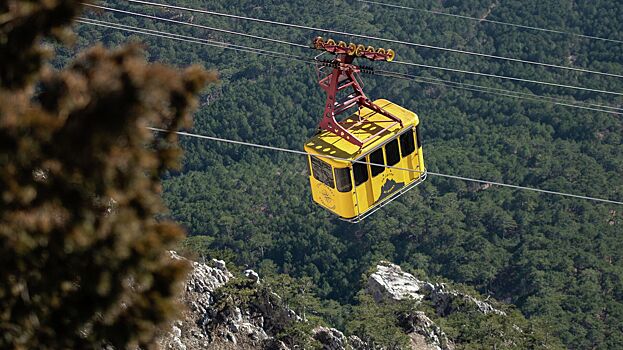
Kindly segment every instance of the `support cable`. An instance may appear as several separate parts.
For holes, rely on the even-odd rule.
[[[78,17],[77,22],[83,24],[91,25],[140,34],[159,37],[204,45],[243,52],[270,56],[274,57],[300,61],[310,64],[316,64],[314,60],[299,56],[268,50],[221,42],[209,39],[197,38],[190,36],[155,30],[144,28],[137,29],[136,27],[121,24],[98,20],[82,17]]]
[[[326,155],[320,155],[314,154],[313,156],[322,158],[345,161],[349,162],[381,167],[403,171],[413,172],[421,174],[427,173],[429,175],[448,178],[465,181],[511,188],[519,190],[531,191],[553,195],[556,195],[605,203],[623,205],[623,201],[619,201],[556,191],[540,189],[536,188],[509,184],[454,175],[445,174],[436,172],[424,171],[368,162]],[[243,146],[288,153],[307,156],[309,155],[307,152],[272,146],[253,143],[197,134],[179,131],[175,131],[151,127],[146,128],[152,131],[162,133],[174,133],[178,135],[219,142],[239,145]]]
[[[203,29],[235,35],[282,44],[304,48],[309,48],[309,46],[276,39],[269,38],[250,34],[212,27],[188,22],[179,21],[171,19],[135,12],[117,9],[108,7],[85,3],[82,4],[85,6],[101,9],[108,11],[126,14],[128,15],[146,18],[189,26]]]
[[[469,71],[465,70],[421,64],[409,62],[399,61],[394,61],[393,63],[412,66],[415,66],[423,68],[441,70],[465,74],[475,75],[500,79],[510,80],[529,83],[536,84],[545,85],[564,88],[599,93],[615,95],[619,96],[623,96],[623,93],[609,91],[589,88],[572,85],[561,84],[541,81],[527,79],[514,77],[504,76],[486,73]]]
[[[544,85],[569,89],[623,96],[623,93],[609,91],[589,88],[578,86],[541,81],[500,75],[451,68],[401,61],[393,61],[392,63],[397,64],[420,67],[420,68],[433,69],[453,72],[457,73],[474,75],[500,79],[516,81],[534,84]],[[313,49],[306,45],[275,39],[233,31],[186,22],[174,20],[156,16],[149,15],[141,13],[123,10],[103,6],[88,4],[84,3],[85,7],[86,6],[124,14],[178,24],[220,32],[266,41],[287,45],[300,48]]]
[[[440,11],[417,8],[400,5],[367,0],[355,0],[362,3],[375,5],[422,12],[431,14],[451,17],[470,20],[480,22],[484,22],[518,28],[544,32],[551,33],[574,36],[586,39],[598,40],[623,44],[622,40],[613,39],[576,33],[553,29],[544,28],[513,23],[488,19],[484,18],[479,18],[449,13]]]
[[[572,101],[560,98],[540,95],[491,87],[487,87],[469,83],[457,82],[442,79],[425,77],[392,71],[380,70],[374,70],[372,74],[390,77],[400,79],[411,80],[417,82],[443,86],[465,90],[486,93],[495,95],[542,102],[546,102],[558,105],[618,115],[623,115],[623,108],[606,105],[597,104],[578,101]]]
[[[91,25],[151,36],[216,47],[238,51],[297,61],[309,64],[319,64],[315,60],[300,56],[285,53],[233,44],[167,32],[143,28],[137,29],[136,27],[88,18],[81,17],[76,21],[82,24]],[[584,109],[612,114],[622,115],[623,113],[614,111],[621,108],[596,104],[588,104],[588,106],[594,106],[613,109],[611,110],[587,107],[576,103],[568,102],[564,102],[565,100],[552,97],[542,96],[520,92],[465,83],[456,82],[433,78],[420,77],[398,72],[379,70],[374,70],[372,74],[402,79],[410,80],[422,83],[446,86],[452,88],[487,93],[496,95],[551,103],[568,107]]]
[[[193,8],[166,4],[142,0],[123,0],[127,2],[159,7],[186,11],[237,19],[287,27],[322,32],[367,39],[388,42],[410,46],[431,49],[495,59],[554,68],[607,76],[623,78],[623,75],[597,71],[581,68],[571,67],[545,63],[508,57],[475,52],[410,42],[400,40],[383,38],[379,37],[326,29],[309,26],[255,18]]]
[[[152,30],[140,31],[124,25],[110,25],[103,21],[93,20],[86,18],[81,18],[76,21],[82,24],[92,25],[159,37],[206,45],[220,48],[265,55],[281,54],[277,52],[251,48],[246,49],[238,45],[235,47],[230,44],[209,41],[206,39],[199,40],[195,38],[189,39],[185,36]],[[430,175],[484,184],[494,185],[549,194],[589,200],[599,202],[614,204],[623,205],[623,202],[619,201],[561,192],[534,188],[472,178],[454,175],[445,174],[434,172],[426,172]],[[240,145],[270,150],[297,154],[302,155],[307,155],[306,152],[257,144],[214,137],[184,132],[174,131],[178,135],[193,137],[203,139]],[[325,155],[318,155],[316,156],[332,159],[348,161],[399,170],[413,172],[424,173],[421,171],[355,160],[350,160],[333,156]],[[160,132],[172,132],[164,129],[148,127],[149,130]],[[314,64],[316,63],[308,60],[302,59],[298,61]],[[293,59],[293,57],[279,56],[274,56],[282,58]]]

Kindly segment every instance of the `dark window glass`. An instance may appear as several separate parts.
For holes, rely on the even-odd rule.
[[[412,130],[409,131],[400,135],[400,142],[402,157],[404,157],[413,153],[415,149],[414,138]]]
[[[355,182],[355,186],[358,186],[368,180],[368,173],[367,164],[355,163],[353,165],[353,173]],[[365,158],[361,158],[360,161],[364,161],[365,163]]]
[[[421,135],[419,125],[419,123],[416,127],[416,132],[417,144],[418,148],[422,147]]]
[[[379,164],[384,164],[383,150],[384,149],[380,148],[379,149],[375,151],[370,154],[370,163]],[[371,173],[373,177],[376,176],[384,171],[385,167],[383,166],[379,166],[371,165]]]
[[[332,188],[334,188],[332,167],[327,163],[321,160],[314,156],[311,156],[311,161],[313,176],[319,181]]]
[[[398,139],[394,139],[385,145],[385,149],[387,165],[392,166],[396,164],[400,161],[400,155],[398,145]]]
[[[350,169],[348,168],[335,168],[335,172],[336,186],[338,191],[343,192],[348,192],[352,190],[352,184],[350,176]]]

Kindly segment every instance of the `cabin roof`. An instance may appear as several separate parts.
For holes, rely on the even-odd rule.
[[[397,124],[365,143],[361,148],[342,138],[329,131],[322,131],[307,141],[305,145],[305,151],[311,154],[323,155],[354,160],[364,155],[410,126],[417,125],[419,121],[418,117],[415,113],[384,99],[379,99],[373,102],[377,105],[403,121],[404,128]],[[364,107],[358,111],[339,123],[348,129],[350,124],[350,132],[360,140],[364,140],[384,129],[388,123],[394,123],[385,116]],[[327,158],[320,158],[334,166],[342,167],[348,162]],[[359,119],[359,114],[363,117],[369,117],[364,123],[356,123]]]

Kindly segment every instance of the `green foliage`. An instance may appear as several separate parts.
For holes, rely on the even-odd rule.
[[[623,349],[620,323],[623,318],[623,271],[622,210],[617,206],[479,185],[435,177],[359,225],[346,225],[311,203],[304,160],[291,156],[183,138],[184,157],[182,171],[166,174],[163,196],[172,218],[185,226],[192,235],[210,236],[208,251],[227,254],[240,266],[268,269],[297,278],[310,277],[321,300],[354,305],[362,274],[380,258],[472,286],[481,292],[513,304],[526,315],[552,325],[550,336],[561,338],[569,349]],[[387,98],[418,113],[421,123],[428,170],[542,188],[617,199],[623,198],[623,122],[619,116],[387,78],[364,76],[367,94],[373,98]],[[281,2],[184,0],[182,5],[408,41],[623,74],[623,52],[619,44],[509,28],[485,22],[473,22],[349,1],[334,1],[311,6],[304,0]],[[204,94],[194,130],[199,133],[298,149],[314,132],[325,101],[311,69],[289,62],[157,38],[146,38],[151,59],[181,65],[198,62],[217,67],[223,82]],[[611,1],[545,1],[500,2],[493,8],[490,1],[426,1],[416,5],[441,11],[620,39],[623,35],[623,4]],[[400,60],[623,92],[621,79],[562,71],[419,48],[394,45]],[[603,95],[411,68],[394,64],[378,68],[574,100],[621,106],[621,98]],[[192,22],[307,44],[316,33],[208,16],[193,15]],[[257,47],[258,41],[103,12],[97,18]],[[79,26],[78,48],[97,40],[114,47],[126,39],[118,31]],[[168,10],[115,3],[116,7],[170,17]],[[265,43],[262,48],[309,56],[314,53]],[[183,20],[190,21],[189,13],[174,12]],[[386,42],[364,42],[379,47],[389,47]],[[331,317],[343,320],[342,311]],[[411,1],[396,2],[415,7]]]
[[[285,306],[300,315],[304,321],[314,318],[313,311],[321,309],[321,302],[316,296],[314,292],[315,285],[309,277],[305,277],[298,279],[292,278],[290,275],[280,274],[279,275],[267,276],[264,280],[268,288],[280,296]],[[313,313],[310,316],[308,311]]]
[[[276,339],[283,341],[288,346],[292,348],[297,348],[315,350],[322,350],[323,348],[322,344],[310,336],[313,332],[314,324],[307,322],[294,322],[287,325],[281,332],[277,334]]]
[[[182,229],[170,220],[156,221],[155,216],[164,212],[160,197],[160,179],[165,170],[177,164],[179,152],[174,133],[168,133],[158,139],[143,127],[151,125],[175,129],[188,124],[195,96],[210,76],[197,66],[181,72],[155,64],[148,64],[136,46],[109,52],[100,46],[89,50],[60,72],[41,71],[43,55],[39,39],[53,32],[60,33],[78,10],[78,1],[4,1],[0,7],[0,205],[0,348],[29,349],[98,349],[111,346],[118,349],[153,346],[157,330],[176,314],[176,292],[187,268],[184,263],[172,261],[166,251],[184,235]]]
[[[260,291],[257,285],[247,279],[243,276],[238,276],[237,278],[233,278],[224,285],[215,290],[213,296],[213,310],[217,313],[224,314],[228,311],[238,307],[246,306],[253,302],[258,302]]]
[[[564,349],[562,344],[551,332],[547,325],[535,320],[528,321],[516,310],[508,309],[505,316],[492,313],[487,315],[475,310],[453,313],[445,318],[433,318],[436,322],[457,345],[457,349],[471,350],[482,349]]]
[[[410,307],[413,302],[408,300],[403,303],[382,302],[378,303],[368,294],[362,292],[357,295],[359,303],[352,308],[351,319],[347,325],[347,330],[351,333],[356,334],[363,340],[373,347],[380,347],[388,349],[403,349],[408,347],[409,339],[403,329],[399,326],[398,322],[400,314]]]

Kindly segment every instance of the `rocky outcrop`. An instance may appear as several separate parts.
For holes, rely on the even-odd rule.
[[[289,322],[304,322],[304,320],[293,311],[280,305],[281,298],[275,293],[268,291],[258,296],[252,304],[244,303],[222,306],[223,300],[228,301],[229,296],[217,295],[220,288],[235,280],[223,261],[214,259],[205,263],[191,262],[192,268],[185,283],[182,302],[187,308],[182,312],[183,317],[172,324],[170,331],[161,338],[160,343],[162,349],[175,350],[218,349],[270,349],[289,350],[288,346],[274,336],[281,330],[280,325]],[[355,336],[346,338],[343,333],[333,328],[317,327],[309,337],[318,340],[324,349],[337,350],[344,350],[348,349],[359,350],[367,349],[366,344]],[[261,280],[258,274],[252,270],[246,270],[241,285],[251,287],[261,285]],[[172,259],[186,259],[172,252]]]
[[[411,274],[403,271],[400,266],[384,261],[377,265],[375,272],[370,275],[367,284],[367,291],[378,302],[385,299],[393,300],[397,301],[409,298],[417,302],[424,300],[430,300],[439,315],[444,316],[456,311],[464,305],[474,307],[484,314],[493,313],[501,315],[507,315],[502,311],[497,309],[492,305],[484,301],[479,300],[468,294],[449,289],[444,283],[437,283],[433,284],[428,282],[419,280]]]
[[[424,298],[423,289],[426,283],[419,280],[412,275],[403,271],[400,266],[385,262],[376,266],[376,271],[368,278],[367,291],[378,302],[386,297],[397,301],[407,298],[411,298],[418,302]]]
[[[499,310],[489,303],[477,299],[470,295],[449,288],[443,283],[432,283],[420,280],[411,274],[402,270],[400,266],[384,261],[377,265],[375,272],[371,274],[367,282],[366,291],[374,298],[376,302],[412,300],[415,304],[425,301],[434,308],[437,316],[447,316],[455,312],[464,311],[468,308],[473,308],[485,314],[507,315],[504,311]],[[402,328],[410,336],[412,349],[425,350],[452,350],[454,345],[440,327],[421,311],[414,311],[401,317],[399,321]]]
[[[236,307],[219,310],[215,307],[215,292],[234,278],[222,260],[214,259],[207,263],[191,262],[192,268],[185,283],[182,302],[186,307],[182,314],[182,318],[174,322],[170,331],[160,340],[161,348],[173,350],[187,350],[211,348],[220,349],[263,349],[263,343],[270,338],[263,329],[264,318],[259,315],[253,315],[247,310]],[[174,259],[185,259],[172,252],[171,254]]]
[[[212,260],[204,263],[191,262],[192,269],[186,281],[181,302],[186,306],[180,319],[172,324],[169,332],[161,338],[160,344],[162,349],[177,350],[216,349],[268,349],[291,350],[277,335],[283,334],[286,325],[306,321],[284,305],[280,297],[264,285],[259,275],[252,270],[245,270],[242,276],[235,277],[221,260]],[[404,271],[397,265],[382,261],[368,279],[366,289],[377,302],[411,301],[417,305],[424,302],[433,307],[437,316],[446,316],[458,311],[475,310],[487,314],[505,315],[503,311],[497,309],[491,304],[450,288],[446,284],[423,281]],[[454,350],[454,345],[441,328],[422,311],[406,311],[397,318],[397,324],[410,338],[410,350]],[[307,339],[317,341],[324,350],[364,350],[381,349],[367,344],[356,336],[346,336],[337,329],[326,327],[315,327]],[[173,259],[185,259],[172,252]]]
[[[402,319],[400,321],[402,327],[410,337],[413,349],[422,350],[450,350],[454,349],[454,344],[450,341],[445,333],[431,319],[426,316],[424,312],[416,311],[407,315]]]
[[[356,350],[361,350],[370,349],[365,342],[356,336],[352,335],[347,337],[341,332],[333,328],[321,327],[316,327],[313,331],[313,338],[320,342],[323,346],[323,350],[345,350],[349,349]]]

